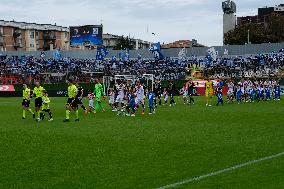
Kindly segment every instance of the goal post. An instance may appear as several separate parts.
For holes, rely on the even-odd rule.
[[[119,80],[123,80],[135,82],[137,78],[137,76],[133,75],[115,75],[114,77],[115,81]]]
[[[152,74],[143,74],[143,79],[147,80],[146,81],[147,86],[149,87],[150,85],[152,92],[154,89],[154,81],[155,83],[154,79],[154,75]]]
[[[114,78],[111,76],[103,76],[103,84],[104,94],[108,96],[108,92],[114,82]]]

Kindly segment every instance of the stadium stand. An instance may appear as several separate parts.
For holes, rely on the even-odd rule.
[[[218,57],[214,62],[209,56],[203,57],[198,57],[192,56],[181,60],[170,58],[166,58],[163,60],[131,60],[127,61],[113,60],[105,60],[101,61],[92,59],[63,58],[59,60],[52,59],[36,58],[32,56],[24,56],[20,57],[14,56],[10,57],[6,56],[0,56],[0,84],[11,84],[32,83],[36,80],[46,83],[58,83],[63,82],[71,75],[79,82],[90,82],[94,76],[110,76],[122,74],[127,75],[133,75],[154,74],[156,80],[181,80],[186,78],[186,68],[192,67],[196,67],[204,71],[205,75],[212,78],[253,77],[261,78],[270,77],[276,77],[282,74],[282,69],[284,65],[284,55],[281,51],[280,53],[274,53],[258,55],[229,57],[229,56]]]

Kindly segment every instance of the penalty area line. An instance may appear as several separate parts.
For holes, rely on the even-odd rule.
[[[182,185],[191,183],[195,181],[199,181],[209,177],[215,176],[223,173],[232,171],[243,167],[258,163],[264,161],[273,159],[284,155],[284,152],[283,152],[276,154],[258,159],[249,161],[244,163],[227,168],[217,171],[206,174],[188,179],[183,180],[172,184],[167,185],[157,188],[158,189],[163,189],[174,188]]]

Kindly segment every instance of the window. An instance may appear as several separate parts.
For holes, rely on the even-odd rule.
[[[65,39],[69,38],[68,37],[68,33],[66,31],[65,33]]]
[[[37,32],[35,34],[37,38],[39,36],[39,32]]]
[[[34,48],[34,44],[30,44],[30,47],[33,48]]]
[[[32,31],[30,33],[30,38],[33,39],[34,39],[35,33],[36,32]]]

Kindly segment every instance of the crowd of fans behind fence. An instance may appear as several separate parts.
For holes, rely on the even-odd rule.
[[[4,84],[25,83],[34,83],[35,79],[45,83],[57,83],[65,81],[71,74],[79,82],[91,82],[93,77],[102,76],[127,75],[135,75],[140,76],[144,74],[154,74],[156,80],[176,80],[185,79],[186,75],[186,68],[194,67],[204,71],[205,75],[214,78],[251,77],[278,77],[282,72],[282,68],[284,64],[284,53],[271,53],[267,54],[246,56],[240,56],[230,57],[228,56],[218,57],[217,60],[213,60],[209,57],[197,57],[193,56],[188,58],[181,59],[167,58],[160,60],[133,59],[128,61],[114,60],[105,60],[85,59],[63,58],[59,60],[24,56],[20,57],[11,57],[0,55],[0,83]]]

